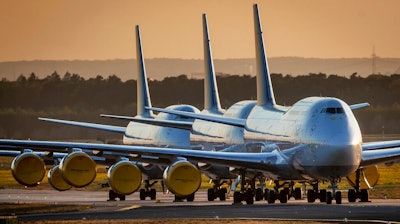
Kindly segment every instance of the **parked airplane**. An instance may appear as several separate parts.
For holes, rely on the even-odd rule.
[[[263,143],[259,152],[254,153],[244,152],[192,150],[180,147],[148,147],[140,146],[42,141],[0,140],[0,147],[7,149],[29,148],[33,150],[67,154],[60,165],[62,175],[65,180],[78,186],[83,182],[92,182],[94,166],[90,155],[110,154],[127,156],[138,161],[151,162],[169,165],[164,173],[164,180],[167,184],[169,189],[176,190],[180,195],[185,196],[193,194],[198,188],[200,179],[199,169],[190,162],[198,162],[235,168],[241,171],[241,179],[245,180],[246,172],[257,172],[270,180],[295,181],[313,183],[314,189],[308,191],[308,201],[313,202],[319,192],[319,196],[326,194],[325,198],[329,204],[332,199],[332,193],[316,189],[319,181],[330,181],[333,187],[333,192],[337,203],[341,203],[341,191],[335,192],[335,187],[338,180],[356,173],[354,188],[349,191],[349,200],[354,202],[358,196],[363,200],[368,200],[368,191],[360,189],[360,177],[366,174],[365,170],[379,163],[395,161],[400,158],[400,141],[363,143],[359,126],[351,110],[367,105],[363,104],[349,106],[344,102],[336,98],[324,97],[310,97],[299,101],[291,107],[284,107],[276,104],[266,62],[257,64],[258,73],[257,78],[257,103],[245,118],[235,118],[224,116],[209,115],[194,113],[179,112],[172,110],[146,107],[153,110],[196,119],[193,125],[199,120],[204,120],[241,128],[244,132],[244,144],[238,146],[255,143]],[[24,157],[34,161],[39,165],[32,168],[27,165],[29,161],[22,159],[17,159],[12,172],[23,181],[29,178],[23,173],[40,173],[44,168],[32,152],[24,152]],[[254,8],[256,33],[257,54],[266,58],[263,43],[260,21],[256,4]],[[245,199],[248,203],[252,202],[253,194],[252,189],[248,190],[242,185],[241,192],[235,192],[234,201],[239,202]],[[131,179],[125,181],[123,185],[131,185],[139,180],[138,176],[132,172]],[[280,202],[287,202],[287,191],[282,189],[279,193]],[[277,189],[268,193],[270,201],[275,201]],[[21,168],[23,172],[18,172]],[[364,178],[367,183],[368,179]]]
[[[189,141],[189,133],[187,129],[190,129],[193,122],[189,119],[179,117],[177,118],[168,114],[160,114],[155,116],[146,107],[151,106],[150,96],[147,83],[147,79],[141,43],[139,27],[137,25],[136,30],[138,71],[137,90],[137,115],[133,117],[110,115],[101,115],[106,117],[129,120],[128,128],[82,122],[45,118],[39,118],[40,120],[70,125],[116,132],[124,133],[124,144],[147,145],[166,145],[170,147],[181,147],[190,148]],[[213,65],[209,40],[206,16],[203,14],[204,42],[205,66],[206,75],[205,80],[205,106],[204,113],[223,114],[220,106]],[[143,199],[148,196],[155,200],[155,190],[150,188],[156,181],[150,184],[150,180],[162,179],[162,177],[165,167],[155,164],[149,164],[135,163],[146,177],[146,181],[145,189],[141,189],[139,198]],[[222,180],[235,178],[235,175],[230,175],[228,167],[207,166],[203,167],[199,167],[211,178],[217,179],[214,182],[218,184],[215,188],[216,193],[214,195],[222,200],[226,199],[226,189],[221,191]],[[123,191],[113,184],[111,187],[110,194],[110,199],[117,197],[124,198],[126,194],[132,193],[132,189],[129,191]],[[198,112],[195,107],[188,105],[174,105],[167,108],[175,110],[182,110]],[[102,154],[110,165],[120,160],[126,160],[126,158],[122,158],[113,154]],[[194,193],[186,199],[194,200]],[[67,188],[54,187],[58,190],[63,190]],[[65,185],[70,189],[71,185]],[[130,155],[122,155],[126,157]],[[112,176],[111,172],[108,176]]]

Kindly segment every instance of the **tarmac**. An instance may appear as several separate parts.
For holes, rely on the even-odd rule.
[[[108,191],[85,191],[73,190],[61,192],[53,190],[11,189],[0,189],[0,203],[39,203],[91,205],[93,209],[79,212],[49,213],[18,215],[19,221],[52,220],[85,220],[108,219],[161,219],[165,218],[192,219],[243,219],[272,220],[293,220],[333,222],[374,223],[400,223],[400,199],[373,199],[369,202],[360,202],[350,203],[343,197],[343,204],[339,205],[333,204],[329,205],[319,202],[309,203],[305,200],[290,200],[285,204],[269,204],[265,201],[257,201],[252,205],[233,205],[232,196],[225,201],[216,200],[212,202],[207,201],[207,193],[203,191],[196,192],[195,202],[174,202],[174,195],[157,192],[157,200],[152,201],[148,198],[144,201],[140,201],[138,192],[128,196],[125,201],[108,201]]]

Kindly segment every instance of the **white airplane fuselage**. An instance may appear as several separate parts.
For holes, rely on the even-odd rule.
[[[215,149],[208,150],[221,150],[221,144],[225,143],[225,150],[247,152],[258,152],[275,151],[282,156],[282,172],[264,173],[266,177],[273,179],[304,180],[339,178],[353,173],[359,166],[361,159],[361,150],[362,138],[360,129],[351,109],[346,103],[336,98],[320,97],[309,97],[299,101],[291,107],[276,106],[270,107],[254,106],[255,102],[249,101],[240,102],[228,109],[224,116],[246,118],[246,129],[222,124],[216,124],[204,121],[196,120],[193,126],[193,134],[191,134],[191,141],[197,144],[205,143],[209,146],[214,145]],[[203,132],[210,134],[215,132],[217,138],[198,134]]]
[[[190,131],[174,128],[158,126],[146,124],[135,122],[129,122],[125,133],[123,139],[123,144],[136,145],[159,146],[173,147],[186,148],[190,148]],[[186,119],[175,115],[160,113],[153,119],[160,120],[182,121],[193,120],[191,119]],[[166,108],[173,110],[176,110],[197,113],[199,113],[198,109],[190,105],[173,105]]]

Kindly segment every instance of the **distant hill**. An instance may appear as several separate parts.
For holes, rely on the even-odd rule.
[[[0,62],[0,79],[15,80],[19,75],[23,74],[27,76],[33,72],[40,78],[46,77],[55,71],[62,76],[67,72],[74,73],[86,78],[94,77],[98,75],[105,77],[115,74],[123,80],[136,79],[136,61],[133,59],[117,59],[115,60],[84,60],[62,61],[41,60],[33,61]],[[372,73],[372,58],[366,58],[321,59],[315,58],[284,57],[269,58],[269,65],[272,73],[280,73],[284,75],[289,74],[293,76],[315,73],[336,74],[342,76],[349,76],[354,73],[358,73],[359,76],[365,77]],[[191,78],[202,78],[203,70],[203,60],[197,59],[177,59],[158,58],[145,60],[148,77],[154,79],[162,79],[168,76],[176,76],[184,74]],[[215,70],[217,73],[242,75],[247,74],[254,75],[255,71],[255,59],[224,59],[224,60],[214,60]],[[400,74],[400,58],[377,58],[375,62],[375,71],[379,74]]]

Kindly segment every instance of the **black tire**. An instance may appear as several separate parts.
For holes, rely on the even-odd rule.
[[[356,198],[356,193],[355,189],[349,189],[348,192],[348,201],[351,202],[355,202],[357,197]]]
[[[207,195],[208,201],[214,201],[215,197],[214,190],[213,188],[209,188],[207,192]]]
[[[109,201],[115,201],[117,195],[116,194],[113,190],[109,190]]]
[[[121,201],[125,201],[126,199],[126,195],[119,195],[120,202]]]
[[[332,204],[332,192],[327,192],[326,195],[326,203],[328,204]]]
[[[246,193],[244,194],[246,194],[245,201],[246,199],[246,204],[254,204],[254,194],[252,189],[247,189]]]
[[[299,188],[295,188],[294,191],[294,196],[295,200],[301,200],[301,188],[297,187]]]
[[[155,189],[151,189],[150,192],[150,199],[152,200],[156,200],[156,190]]]
[[[360,191],[361,195],[360,196],[361,202],[368,202],[369,200],[368,194],[368,190],[366,189],[361,189],[361,193]]]
[[[187,202],[193,202],[195,198],[195,193],[192,194],[186,197]]]
[[[279,199],[280,203],[285,204],[283,203],[287,203],[288,199],[287,191],[285,190],[281,190],[279,195]]]
[[[241,192],[235,191],[234,194],[234,202],[235,204],[243,202],[242,201],[242,196]]]
[[[270,192],[269,190],[268,199],[267,200],[269,204],[271,204],[275,203],[276,197],[275,193],[272,189]]]
[[[336,192],[335,198],[336,202],[336,204],[342,204],[342,195],[340,191]]]
[[[262,194],[262,189],[261,188],[257,188],[255,192],[255,201],[259,201],[262,200],[263,195]]]
[[[226,200],[226,196],[227,190],[226,188],[221,188],[219,191],[219,197],[220,201],[225,201]]]
[[[327,193],[326,189],[321,189],[319,195],[320,202],[327,202]]]
[[[314,190],[311,190],[311,189],[307,191],[307,202],[310,203],[314,203],[315,201],[315,194]]]
[[[268,201],[269,195],[269,189],[265,189],[264,192],[264,200],[267,201]]]
[[[145,189],[141,189],[140,192],[140,200],[145,200],[146,196],[146,192]]]

